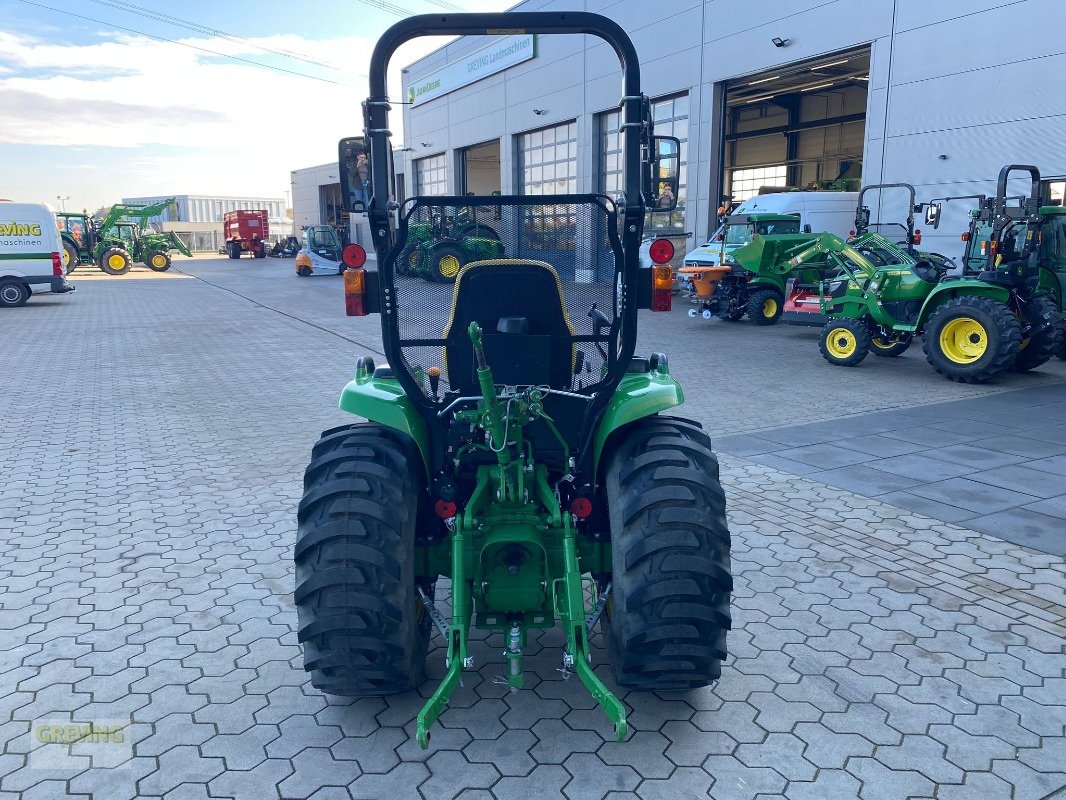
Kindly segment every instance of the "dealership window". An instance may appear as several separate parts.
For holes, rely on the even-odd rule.
[[[577,193],[577,125],[575,121],[556,126],[518,135],[518,147],[521,193],[525,195],[535,195]]]
[[[577,122],[569,123],[520,134],[517,138],[519,181],[520,193],[524,195],[545,195],[568,194],[577,193]],[[573,205],[543,205],[524,208],[524,227],[532,247],[549,250],[573,250],[576,245],[576,219]]]
[[[758,194],[761,187],[780,186],[787,186],[787,167],[783,165],[774,166],[745,169],[735,169],[732,173],[730,185],[730,193],[735,204],[740,203]]]
[[[648,213],[645,225],[647,229],[657,231],[684,230],[684,221],[687,173],[688,95],[684,94],[656,100],[652,104],[652,115],[654,122],[654,134],[677,137],[681,143],[680,180],[677,208],[671,212]],[[622,136],[621,128],[622,116],[620,109],[599,115],[600,147],[600,180],[599,191],[612,197],[621,193],[623,189]]]
[[[440,155],[419,159],[414,162],[415,170],[415,192],[417,196],[438,196],[447,194],[447,170],[445,153]]]

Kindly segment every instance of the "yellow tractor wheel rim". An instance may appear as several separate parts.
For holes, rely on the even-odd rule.
[[[765,318],[772,318],[777,312],[778,308],[778,301],[774,298],[769,298],[763,303],[762,312]]]
[[[977,320],[967,317],[960,317],[948,321],[941,331],[939,337],[940,348],[944,355],[954,363],[966,365],[974,363],[984,356],[988,348],[988,339],[986,330]]]
[[[408,267],[412,269],[417,269],[421,262],[421,251],[415,250],[408,254]]]
[[[156,267],[161,267],[166,264],[166,260],[164,256],[160,254],[156,254],[152,256],[152,265]]]
[[[873,346],[879,349],[886,350],[890,349],[899,343],[878,337],[872,337],[871,342]]]
[[[442,257],[437,264],[441,275],[450,278],[456,276],[459,271],[461,266],[458,258],[450,254]]]
[[[826,338],[826,347],[828,351],[834,358],[841,359],[845,359],[854,354],[857,348],[857,340],[853,332],[845,328],[840,327],[832,330]]]
[[[125,260],[120,254],[112,254],[108,259],[108,265],[111,269],[118,270],[125,268]]]

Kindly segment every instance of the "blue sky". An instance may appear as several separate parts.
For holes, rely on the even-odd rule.
[[[268,0],[186,0],[179,4],[145,0],[35,0],[33,5],[16,0],[0,0],[6,22],[0,33],[0,106],[5,110],[0,135],[0,198],[58,204],[63,196],[67,210],[109,205],[124,196],[191,193],[285,196],[290,170],[335,159],[337,140],[361,128],[359,105],[366,95],[366,65],[377,35],[399,18],[366,2],[330,0],[275,2]],[[498,0],[396,0],[395,5],[420,14],[457,4],[471,11],[501,10],[512,4]],[[425,39],[408,44],[394,59],[392,73],[438,44],[443,40]],[[151,14],[167,15],[233,35],[236,39],[176,26]],[[132,5],[150,11],[124,11],[115,7]],[[183,44],[162,42],[142,34],[177,40]],[[235,58],[212,55],[201,50],[215,51]]]

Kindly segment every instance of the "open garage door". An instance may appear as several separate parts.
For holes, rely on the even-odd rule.
[[[788,187],[792,188],[858,190],[861,181],[871,48],[867,46],[787,65],[726,83],[723,173],[720,182],[723,197],[738,203],[758,193]]]

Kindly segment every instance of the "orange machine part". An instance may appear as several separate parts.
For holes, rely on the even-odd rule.
[[[697,299],[706,300],[713,296],[721,278],[731,271],[731,267],[717,266],[709,266],[707,267],[683,267],[677,271],[680,275],[690,275]]]

